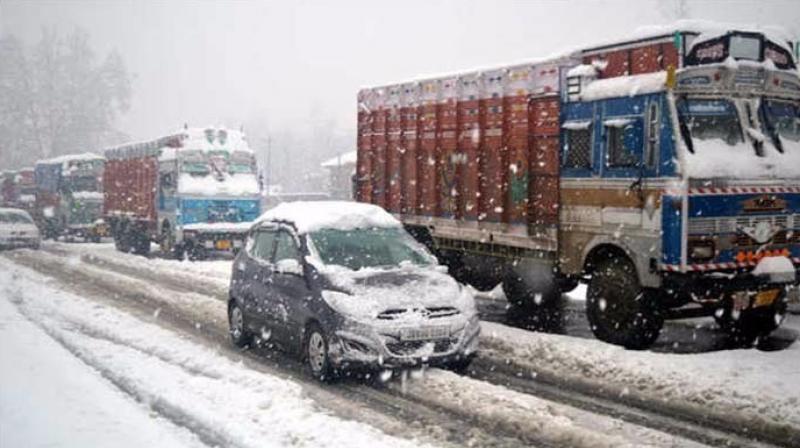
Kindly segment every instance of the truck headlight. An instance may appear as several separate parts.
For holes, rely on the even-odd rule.
[[[690,259],[694,261],[705,261],[714,258],[715,252],[715,245],[714,241],[708,240],[698,240],[696,241],[690,241],[688,253]]]

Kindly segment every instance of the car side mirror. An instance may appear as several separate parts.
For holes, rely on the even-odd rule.
[[[294,259],[283,259],[277,261],[275,265],[275,272],[282,274],[287,274],[300,276],[302,277],[304,275],[302,266],[298,260]]]

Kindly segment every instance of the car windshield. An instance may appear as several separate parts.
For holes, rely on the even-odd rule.
[[[30,217],[22,213],[10,212],[0,212],[0,223],[13,224],[32,224],[33,222]]]
[[[325,229],[310,233],[310,237],[323,263],[330,265],[338,265],[354,270],[369,267],[383,267],[398,266],[403,262],[407,262],[417,265],[428,265],[432,263],[432,256],[406,232],[400,228],[373,228],[369,229],[342,230]]]
[[[681,134],[688,148],[694,153],[694,140],[722,140],[725,144],[733,146],[744,141],[738,115],[734,106],[729,100],[702,100],[692,99],[690,100],[681,100],[678,104],[678,111]]]
[[[795,142],[800,142],[800,104],[781,101],[773,101],[769,100],[762,103],[762,110],[768,132],[774,136],[778,136],[783,140],[787,140]]]

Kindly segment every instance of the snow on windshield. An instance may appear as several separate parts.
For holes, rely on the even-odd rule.
[[[319,256],[324,264],[342,266],[354,270],[358,270],[367,267],[398,266],[405,261],[417,265],[427,265],[432,263],[432,257],[401,228],[372,228],[368,229],[340,230],[336,229],[321,229],[309,234]]]

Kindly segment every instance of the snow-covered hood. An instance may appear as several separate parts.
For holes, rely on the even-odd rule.
[[[452,277],[432,266],[403,266],[393,269],[362,269],[358,271],[351,271],[344,268],[327,267],[321,272],[338,291],[324,291],[323,298],[335,309],[348,317],[361,321],[387,320],[395,324],[411,322],[429,317],[432,313],[459,314],[463,318],[468,318],[475,314],[476,310],[473,296],[466,288],[462,288]]]

